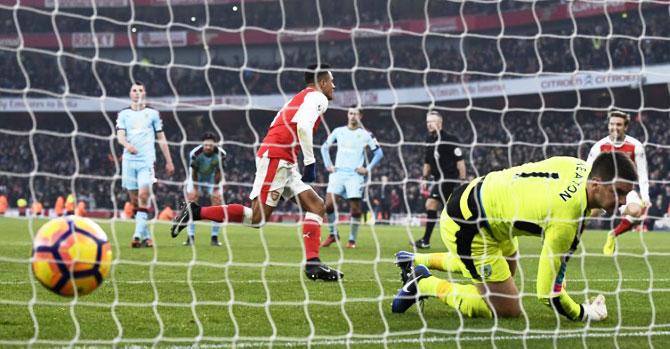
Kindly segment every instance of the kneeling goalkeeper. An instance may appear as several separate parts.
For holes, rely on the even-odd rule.
[[[625,203],[627,193],[631,191],[637,179],[635,164],[623,153],[604,153],[597,157],[591,166],[579,158],[557,157],[490,173],[456,189],[447,202],[440,224],[441,236],[450,253],[415,254],[401,251],[396,256],[396,262],[402,270],[403,286],[393,300],[392,312],[403,313],[418,300],[428,296],[435,297],[469,317],[518,317],[521,313],[520,297],[513,278],[517,265],[517,235],[537,236],[543,240],[537,276],[537,296],[545,304],[569,319],[579,321],[600,321],[608,317],[604,296],[600,295],[592,302],[577,303],[566,292],[565,276],[568,261],[578,246],[586,218],[592,209],[604,209],[611,214],[618,206]],[[459,284],[432,276],[428,269],[458,272],[471,279],[472,284]]]

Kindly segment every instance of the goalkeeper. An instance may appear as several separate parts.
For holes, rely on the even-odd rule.
[[[440,225],[441,236],[450,253],[415,254],[400,251],[396,256],[396,262],[402,270],[403,286],[393,300],[392,312],[403,313],[418,300],[427,296],[433,296],[469,317],[518,317],[521,313],[519,293],[513,279],[517,264],[517,235],[537,236],[543,240],[537,276],[537,296],[545,304],[561,315],[576,321],[600,321],[608,317],[604,298],[601,294],[591,303],[578,304],[567,294],[565,287],[565,277],[568,260],[577,248],[584,226],[584,221],[591,209],[602,208],[611,214],[619,205],[623,204],[637,179],[635,165],[625,154],[615,152],[600,154],[591,165],[580,159],[569,157],[558,157],[490,173],[456,189],[448,200]],[[459,284],[431,276],[429,269],[460,272],[474,284]]]

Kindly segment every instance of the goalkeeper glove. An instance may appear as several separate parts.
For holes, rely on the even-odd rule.
[[[581,305],[584,310],[584,312],[582,320],[585,322],[590,321],[594,322],[606,320],[607,316],[607,312],[604,295],[600,294],[590,303],[588,301]]]
[[[307,183],[312,182],[316,179],[316,168],[315,163],[313,163],[309,165],[305,165],[303,169],[302,181]]]

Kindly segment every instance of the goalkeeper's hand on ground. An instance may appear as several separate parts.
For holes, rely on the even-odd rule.
[[[594,298],[591,302],[585,302],[582,306],[584,310],[584,314],[582,319],[584,322],[591,321],[593,322],[606,320],[607,316],[607,310],[604,295],[601,294]]]
[[[308,183],[313,182],[316,178],[316,168],[315,163],[313,163],[309,165],[305,165],[303,169],[302,181],[306,183]]]

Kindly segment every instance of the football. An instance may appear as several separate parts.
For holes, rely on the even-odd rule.
[[[53,219],[41,227],[33,239],[32,260],[32,271],[37,280],[48,289],[57,294],[69,297],[89,294],[101,285],[103,281],[109,274],[112,257],[111,245],[106,234],[100,226],[92,220],[81,217],[67,217]]]

